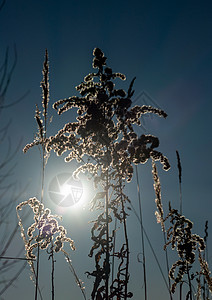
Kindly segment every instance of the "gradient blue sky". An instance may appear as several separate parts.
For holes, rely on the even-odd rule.
[[[10,132],[13,148],[22,138],[22,146],[32,141],[36,128],[34,117],[35,104],[41,101],[40,81],[45,49],[49,50],[50,66],[50,86],[51,104],[59,99],[77,94],[74,87],[82,81],[85,75],[91,71],[92,53],[93,48],[100,47],[108,58],[107,63],[116,71],[126,74],[128,80],[122,84],[126,90],[132,78],[136,75],[134,100],[138,97],[137,104],[143,104],[144,98],[138,96],[144,91],[169,115],[166,120],[155,117],[145,119],[145,132],[157,135],[160,139],[160,150],[169,158],[172,168],[166,174],[160,168],[164,207],[167,208],[169,200],[178,209],[179,197],[175,150],[180,152],[183,171],[183,205],[185,215],[195,223],[194,229],[198,234],[204,235],[204,221],[209,220],[209,257],[212,266],[211,251],[212,247],[211,230],[212,219],[211,184],[211,156],[212,138],[211,131],[212,91],[211,87],[212,73],[212,1],[206,1],[119,1],[98,1],[8,0],[0,14],[0,60],[3,61],[6,47],[9,46],[11,63],[13,59],[13,44],[17,47],[18,61],[7,96],[7,104],[29,91],[28,95],[22,102],[6,110],[1,117],[1,126],[11,119]],[[87,210],[75,209],[64,212],[64,221],[69,232],[76,242],[77,251],[72,256],[72,261],[79,275],[85,282],[86,290],[89,296],[92,279],[87,280],[84,272],[92,269],[92,260],[86,257],[92,244],[89,238],[90,233],[87,222],[94,217]],[[154,215],[155,207],[150,164],[139,167],[143,206],[144,225],[163,265],[163,247],[160,226],[156,223]],[[32,196],[39,196],[40,184],[39,149],[33,149],[25,155],[20,150],[16,157],[18,164],[14,171],[14,177],[22,187],[29,182],[27,190],[20,202]],[[137,254],[141,251],[139,225],[133,213],[129,218],[129,232],[131,239],[131,281],[130,286],[134,293],[134,300],[142,299],[143,290],[141,265],[137,261]],[[72,276],[59,257],[56,264],[56,299],[83,299]],[[169,299],[148,244],[146,245],[147,257],[147,273],[149,292],[149,299]],[[15,285],[6,293],[3,299],[10,300],[16,297],[26,300],[33,299],[33,286],[28,277],[28,268],[19,278]],[[57,172],[72,171],[77,164],[67,165],[53,154],[49,161],[46,182],[48,183]],[[53,121],[49,131],[52,135],[74,116],[68,113],[62,117],[58,117],[52,109]],[[49,299],[48,272],[43,272],[41,283],[45,299]],[[136,185],[134,181],[127,191],[137,207]],[[21,241],[17,240],[10,254],[16,253]],[[50,202],[46,191],[46,201],[52,210],[57,208]],[[44,262],[45,270],[51,266]]]

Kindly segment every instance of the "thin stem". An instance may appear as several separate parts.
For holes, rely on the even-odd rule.
[[[115,223],[113,237],[114,237],[113,240],[113,250],[112,265],[112,282],[113,284],[114,277],[114,273],[115,261],[115,257],[116,241],[116,236],[117,222],[117,218],[115,218]]]
[[[52,300],[54,300],[54,262],[55,264],[54,258],[53,243],[51,240],[51,254],[52,266],[51,277],[52,291]]]
[[[61,250],[63,253],[65,257],[68,264],[69,264],[69,268],[70,270],[73,274],[75,278],[76,282],[80,289],[82,293],[85,300],[87,299],[85,293],[83,285],[83,283],[78,277],[73,266],[69,256],[67,252],[65,252],[62,248]]]
[[[166,247],[165,249],[166,265],[168,276],[169,291],[170,297],[171,300],[174,298],[172,298],[171,289],[171,283],[169,275],[169,265],[168,252]],[[165,231],[163,231],[164,245],[168,244],[167,243],[166,234],[165,236]]]
[[[180,300],[182,300],[182,291],[183,283],[181,281],[180,286]]]
[[[121,193],[121,201],[123,214],[124,218],[123,217],[124,231],[125,238],[127,253],[127,257],[125,276],[125,298],[123,299],[127,299],[127,295],[128,281],[128,277],[129,261],[129,245],[127,231],[126,219],[126,215],[125,211],[124,202],[122,198],[122,191],[120,191]],[[120,188],[121,189],[122,189],[121,185]]]
[[[41,203],[43,203],[44,193],[44,186],[45,170],[45,146],[43,141],[42,148],[42,170],[41,185]]]
[[[155,200],[158,211],[157,212],[160,218],[159,221],[161,225],[162,231],[163,233],[164,245],[167,245],[166,232],[164,221],[164,215],[162,202],[161,191],[161,186],[157,170],[156,165],[154,159],[152,162],[152,170],[154,182],[154,187],[156,198]],[[168,252],[166,246],[165,248],[165,252],[166,264],[167,272],[169,287],[169,291],[170,299],[172,300],[171,285],[169,274],[169,269]]]
[[[190,300],[194,299],[192,297],[192,287],[191,282],[189,269],[187,261],[186,263],[187,273],[189,285],[190,293]]]
[[[181,182],[179,186],[180,198],[180,213],[182,216],[182,186]]]
[[[161,274],[163,278],[165,284],[169,292],[169,290],[170,290],[166,279],[161,266],[158,259],[151,242],[146,232],[144,226],[143,228],[144,234],[147,241],[154,257],[155,259]],[[141,226],[141,222],[139,217],[134,207],[130,201],[130,207],[131,205],[132,209],[140,224]]]
[[[108,209],[109,202],[108,191],[109,187],[108,178],[108,173],[107,171],[106,180],[106,185],[105,190],[106,194],[105,198],[106,216],[106,250],[106,267],[105,265],[106,271],[106,299],[108,299],[109,293],[109,275],[110,271],[109,258],[110,258],[109,251],[109,207]]]
[[[45,165],[44,152],[45,154],[44,144],[42,144],[42,174],[41,191],[41,203],[43,203],[44,187],[44,183],[45,169]],[[35,296],[35,300],[37,300],[38,288],[39,280],[38,282],[39,276],[39,267],[40,251],[40,247],[38,242],[38,247],[37,260],[36,277],[36,287]]]
[[[26,261],[31,260],[29,261],[34,261],[35,259],[26,258],[16,257],[10,257],[0,256],[0,259],[4,259],[9,260],[9,259],[14,260],[28,260]]]
[[[138,176],[138,173],[137,166],[135,166],[136,172],[137,187],[138,197],[139,206],[140,222],[141,237],[142,243],[142,247],[143,265],[144,282],[145,294],[145,300],[147,300],[147,288],[146,271],[145,255],[144,238],[143,224],[142,211],[141,203],[140,192]]]
[[[38,242],[38,246],[37,259],[36,273],[35,277],[36,275],[36,283],[35,296],[35,300],[37,300],[38,294],[38,285],[39,271],[39,263],[40,251],[40,247]]]

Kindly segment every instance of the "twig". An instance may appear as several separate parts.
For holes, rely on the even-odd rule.
[[[135,166],[136,172],[137,187],[138,197],[139,206],[140,222],[140,226],[141,234],[142,246],[143,264],[144,283],[145,293],[145,300],[147,300],[147,288],[146,271],[145,254],[144,239],[143,222],[142,215],[141,200],[140,195],[140,191],[138,175],[137,165]]]
[[[0,256],[0,259],[5,259],[10,260],[8,259],[15,260],[23,260],[30,261],[28,260],[32,261],[35,261],[35,259],[26,258],[14,257]]]

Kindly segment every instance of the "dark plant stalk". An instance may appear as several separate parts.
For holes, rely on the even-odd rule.
[[[123,299],[127,299],[128,289],[127,290],[128,286],[128,277],[129,261],[129,244],[127,232],[126,215],[125,210],[124,203],[122,195],[122,190],[121,193],[121,202],[123,214],[123,219],[124,231],[126,247],[126,252],[127,250],[126,255],[127,253],[126,261],[127,259],[126,263],[125,278],[125,298]]]
[[[207,242],[208,238],[208,220],[206,220],[205,225],[205,232],[204,241],[206,246],[203,255],[204,260],[209,261],[208,254],[208,246]],[[204,291],[206,291],[205,294],[205,299],[209,299],[209,289],[207,285],[206,286],[206,281],[204,277]]]
[[[179,152],[177,151],[176,150],[177,159],[178,165],[177,163],[178,171],[179,186],[180,200],[180,213],[182,216],[182,168],[180,158]],[[190,299],[192,300],[192,290],[190,274],[188,264],[186,261],[186,266],[188,279],[190,292]],[[181,292],[182,294],[182,291]]]
[[[0,260],[1,259],[11,260],[9,259],[14,260],[27,260],[28,261],[29,260],[34,261],[34,259],[27,258],[15,257],[4,257],[0,256]]]
[[[170,297],[171,300],[173,299],[171,292],[171,283],[169,275],[169,265],[168,252],[166,247],[165,252],[166,262],[166,266],[168,275],[169,291]],[[164,245],[168,244],[167,243],[167,241],[165,231],[163,231]]]
[[[186,261],[186,265],[188,280],[189,284],[190,296],[190,300],[192,300],[193,299],[192,294],[192,288],[190,274],[188,264]]]
[[[147,300],[147,287],[146,270],[145,254],[144,239],[143,225],[142,210],[141,203],[140,190],[139,186],[138,173],[137,166],[135,166],[136,172],[137,187],[138,197],[139,206],[140,222],[141,237],[142,243],[142,247],[143,265],[144,282],[145,294],[145,300]]]
[[[38,247],[37,258],[36,271],[35,278],[36,276],[36,281],[35,296],[35,300],[37,300],[38,294],[38,286],[39,272],[39,264],[40,250],[39,244],[38,242]]]
[[[109,293],[109,274],[110,270],[109,259],[110,258],[109,251],[109,206],[108,208],[109,202],[108,191],[109,187],[108,172],[107,170],[106,179],[106,183],[105,190],[106,194],[105,199],[106,219],[106,259],[105,263],[106,275],[106,279],[105,283],[106,285],[106,299],[108,299]]]
[[[52,291],[52,300],[54,300],[54,254],[53,247],[53,243],[51,240],[51,256],[52,266],[51,277]]]
[[[183,283],[181,281],[180,286],[180,300],[182,300],[182,291]]]
[[[112,282],[113,284],[114,276],[114,270],[115,258],[116,242],[116,236],[117,222],[117,218],[115,218],[115,223],[113,237],[113,250],[112,265]]]
[[[179,153],[176,149],[177,161],[178,172],[179,188],[180,204],[180,213],[182,216],[182,169],[180,157]],[[190,299],[192,299],[192,293],[190,277],[188,266],[188,263],[186,263],[186,266],[188,278],[189,283],[190,295]],[[182,297],[182,289],[183,285],[181,282],[180,287],[180,297]]]

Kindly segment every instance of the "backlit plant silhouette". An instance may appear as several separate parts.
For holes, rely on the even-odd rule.
[[[46,151],[48,116],[49,92],[49,72],[48,53],[46,49],[44,64],[43,65],[43,79],[41,82],[41,86],[43,94],[42,101],[43,112],[40,111],[36,104],[35,118],[38,127],[38,131],[33,142],[24,147],[23,152],[25,153],[34,146],[41,146],[42,170],[41,195],[41,201],[34,197],[20,203],[16,208],[19,225],[21,229],[21,235],[25,244],[26,256],[32,272],[32,279],[34,282],[36,287],[35,292],[35,300],[38,298],[38,291],[42,300],[42,295],[39,286],[39,276],[40,268],[39,263],[41,250],[46,250],[47,253],[52,262],[51,279],[52,291],[51,299],[54,300],[54,272],[55,266],[54,253],[62,252],[74,276],[76,281],[82,292],[84,299],[86,299],[83,284],[77,275],[72,265],[68,252],[64,250],[64,243],[68,243],[71,249],[75,251],[74,241],[66,235],[67,231],[63,226],[58,224],[58,220],[60,217],[56,215],[52,215],[50,209],[44,207],[44,190],[45,168],[49,156]],[[27,232],[26,234],[22,219],[19,212],[27,205],[32,208],[34,215],[34,222],[27,228]],[[34,261],[36,261],[36,267],[35,269]]]
[[[150,106],[137,106],[132,107],[133,85],[135,77],[132,81],[127,92],[122,89],[116,89],[114,81],[118,79],[125,80],[125,75],[113,72],[111,68],[106,65],[106,57],[99,48],[94,48],[93,68],[98,71],[88,74],[82,83],[75,88],[82,96],[75,96],[57,101],[53,106],[61,114],[75,107],[78,108],[76,122],[67,123],[56,135],[49,138],[47,144],[47,151],[54,150],[59,156],[66,152],[66,162],[76,159],[81,164],[74,174],[76,176],[81,172],[88,172],[92,174],[95,187],[103,190],[98,192],[91,202],[91,209],[101,211],[96,220],[92,221],[91,237],[93,244],[89,256],[95,256],[95,270],[86,274],[94,277],[94,283],[93,290],[91,295],[92,299],[127,299],[133,296],[132,292],[128,291],[129,273],[129,243],[127,233],[127,220],[126,204],[131,202],[124,193],[125,181],[130,182],[133,175],[133,164],[146,163],[148,159],[160,160],[163,165],[164,170],[168,170],[170,166],[166,157],[160,152],[154,149],[160,145],[157,137],[150,135],[144,135],[138,136],[135,131],[136,125],[141,125],[140,118],[147,113],[152,113],[164,118],[168,115],[164,111]],[[123,225],[123,243],[120,249],[115,249],[116,228],[114,224],[116,219]],[[115,257],[119,262],[115,276],[114,263]],[[112,272],[111,269],[111,259],[112,261]]]
[[[145,114],[150,113],[166,118],[166,113],[162,110],[145,105],[141,106],[136,105],[132,107],[133,87],[135,77],[131,82],[127,91],[123,89],[116,89],[115,81],[119,79],[126,80],[125,75],[113,71],[106,63],[106,58],[104,54],[98,47],[93,50],[93,67],[96,71],[85,76],[84,81],[75,88],[81,94],[57,101],[53,105],[60,115],[72,109],[77,108],[77,119],[67,124],[54,136],[47,137],[47,112],[49,100],[48,67],[48,54],[46,50],[41,86],[43,91],[42,113],[37,106],[35,117],[38,127],[38,132],[34,141],[24,147],[24,153],[37,144],[41,146],[42,160],[42,182],[41,201],[34,197],[17,205],[17,213],[26,251],[26,257],[30,265],[35,280],[36,288],[35,300],[37,299],[39,266],[39,251],[46,249],[49,256],[52,260],[52,299],[54,299],[54,256],[56,252],[62,252],[66,258],[85,299],[86,299],[82,284],[78,278],[73,268],[68,254],[63,248],[64,243],[69,243],[71,250],[75,250],[73,240],[67,237],[65,228],[58,224],[58,216],[52,215],[50,209],[44,207],[45,200],[43,198],[45,167],[48,158],[52,150],[59,156],[65,154],[65,162],[75,160],[80,164],[73,174],[76,178],[81,172],[86,172],[93,181],[96,192],[95,196],[90,202],[90,209],[98,213],[96,219],[92,221],[91,234],[92,246],[88,255],[94,258],[94,270],[85,272],[94,279],[91,295],[91,300],[128,299],[133,297],[133,291],[129,290],[130,275],[129,271],[130,253],[127,225],[128,207],[133,207],[132,202],[125,193],[125,187],[132,179],[135,165],[146,163],[150,159],[152,163],[152,171],[154,183],[157,222],[161,224],[163,234],[167,268],[169,297],[172,298],[178,285],[180,285],[180,299],[183,299],[182,287],[184,283],[188,283],[189,288],[186,294],[186,299],[201,299],[202,291],[204,286],[203,300],[209,299],[208,290],[212,291],[212,280],[207,262],[203,253],[207,236],[205,240],[192,232],[192,222],[182,215],[182,196],[180,203],[180,213],[169,205],[169,210],[166,215],[163,208],[160,182],[155,161],[159,161],[166,172],[170,167],[168,159],[157,149],[159,145],[159,138],[149,134],[137,135],[137,128],[141,123],[141,119]],[[34,220],[25,233],[19,210],[28,205],[32,208],[34,215]],[[167,250],[169,245],[178,252],[179,259],[169,267],[168,254]],[[197,253],[200,269],[196,272],[192,272]],[[178,162],[180,189],[181,193],[181,165],[178,153]],[[147,300],[147,288],[144,264],[144,276],[145,300]],[[192,281],[197,281],[197,290],[193,289]],[[143,225],[140,217],[139,221],[143,231]],[[33,267],[36,259],[37,268]],[[171,225],[166,229],[168,221]]]
[[[189,288],[185,299],[200,299],[203,291],[203,299],[209,299],[209,290],[212,294],[212,280],[208,266],[208,264],[202,252],[205,250],[206,246],[205,242],[207,237],[207,229],[206,231],[206,239],[201,238],[199,235],[192,233],[193,223],[182,214],[182,199],[180,195],[180,213],[175,209],[172,208],[169,202],[169,211],[166,217],[164,214],[161,196],[161,187],[155,162],[153,160],[152,167],[152,171],[154,182],[154,187],[156,198],[155,200],[157,209],[155,213],[157,220],[157,222],[161,224],[162,231],[164,235],[164,249],[165,251],[170,244],[173,251],[176,248],[179,259],[175,262],[174,262],[169,271],[169,277],[173,282],[170,290],[173,295],[175,293],[177,285],[180,285],[180,299],[182,299],[182,287],[184,283],[188,283]],[[181,183],[182,170],[178,151],[177,153],[179,176],[179,183]],[[195,267],[194,265],[197,255],[199,263],[199,270],[195,272]],[[197,283],[197,290],[194,289],[194,285],[191,284],[194,279]],[[168,220],[171,226],[166,230],[165,224]],[[181,195],[181,186],[180,187],[180,193]],[[203,276],[203,282],[201,281]]]

